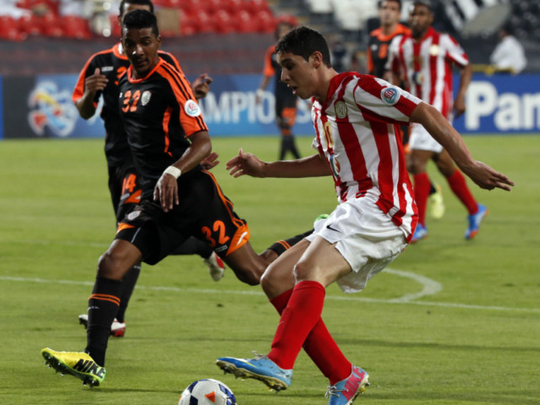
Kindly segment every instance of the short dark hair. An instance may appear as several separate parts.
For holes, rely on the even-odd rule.
[[[151,0],[121,0],[119,8],[119,13],[121,16],[124,10],[124,6],[126,3],[129,4],[142,5],[149,6],[150,10],[153,15],[154,11],[154,6]]]
[[[415,0],[412,2],[412,6],[418,5],[422,5],[429,9],[432,13],[433,11],[433,5],[431,1],[432,0]]]
[[[378,5],[379,10],[382,6],[383,2],[387,1],[391,1],[397,3],[398,3],[399,7],[399,11],[403,10],[402,9],[402,4],[401,0],[379,0],[377,5]]]
[[[314,52],[319,51],[322,55],[322,60],[325,65],[332,68],[329,48],[327,43],[323,36],[317,31],[308,27],[301,26],[292,29],[280,40],[278,42],[276,46],[276,53],[290,53],[301,56],[307,61]]]
[[[159,31],[157,23],[157,19],[155,15],[150,12],[146,10],[137,9],[129,12],[124,17],[123,22],[123,26],[129,29],[136,29],[151,28],[153,33],[157,36],[159,35]]]

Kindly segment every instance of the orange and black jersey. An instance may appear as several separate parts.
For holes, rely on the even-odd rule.
[[[118,87],[120,77],[125,73],[130,65],[129,61],[126,56],[122,54],[122,45],[119,43],[109,49],[94,54],[86,63],[79,75],[72,97],[73,101],[76,102],[82,97],[85,91],[85,82],[86,78],[94,74],[96,68],[100,68],[100,73],[106,76],[109,80],[105,89],[101,92],[97,92],[94,103],[97,108],[100,96],[103,95],[103,108],[101,114],[105,127],[106,133],[105,152],[109,166],[117,166],[126,162],[127,159],[131,160],[131,154],[121,119],[119,114],[118,101],[119,92]],[[160,56],[172,65],[183,75],[181,68],[177,60],[171,54],[160,51]]]
[[[394,32],[388,35],[384,35],[381,28],[372,31],[368,42],[367,55],[367,66],[369,74],[377,77],[382,78],[386,69],[385,66],[388,59],[388,51],[390,43],[396,36],[401,35],[410,34],[410,29],[401,24],[398,24]]]
[[[264,64],[263,75],[269,77],[275,76],[275,94],[276,100],[279,100],[288,106],[295,106],[296,102],[296,97],[290,88],[285,83],[281,81],[281,74],[282,70],[277,61],[277,55],[274,44],[267,49],[265,56],[265,60]]]
[[[190,84],[183,74],[172,65],[160,58],[155,68],[144,79],[134,79],[132,75],[132,67],[128,69],[127,73],[120,78],[119,87],[119,109],[132,153],[134,158],[134,162],[141,176],[141,184],[143,191],[143,199],[151,197],[155,184],[165,169],[179,159],[190,145],[188,137],[193,134],[200,131],[208,131],[199,107],[192,92]]]

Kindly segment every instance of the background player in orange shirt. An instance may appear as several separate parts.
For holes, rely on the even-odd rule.
[[[281,138],[281,145],[280,149],[279,160],[283,160],[288,152],[292,154],[294,158],[299,159],[300,155],[296,146],[292,128],[295,122],[296,114],[297,97],[292,92],[281,80],[281,68],[277,62],[275,48],[274,44],[266,50],[262,83],[257,91],[256,102],[260,104],[262,93],[267,87],[273,76],[275,80],[274,95],[275,93],[275,112],[277,124],[280,130]],[[289,21],[284,20],[277,24],[275,32],[276,41],[281,38],[295,26]]]

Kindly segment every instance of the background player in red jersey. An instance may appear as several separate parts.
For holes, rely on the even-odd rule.
[[[410,35],[410,29],[404,25],[400,23],[402,6],[401,0],[383,0],[379,2],[379,15],[380,27],[372,31],[369,38],[367,50],[367,66],[369,74],[391,81],[392,77],[390,71],[386,68],[389,52],[389,47],[393,39],[400,35]],[[445,209],[441,187],[430,182],[430,190],[429,194],[430,210],[431,216],[436,219],[440,219],[444,215]],[[409,136],[409,128],[403,125],[402,130],[403,142],[405,146],[405,151],[408,156],[410,151],[408,146]],[[400,87],[404,87],[403,82],[400,77]]]
[[[398,83],[400,78],[404,79],[407,90],[439,110],[447,120],[452,121],[453,111],[459,116],[465,112],[465,93],[472,77],[472,71],[466,54],[456,41],[449,35],[436,32],[432,27],[433,15],[429,1],[423,0],[413,2],[409,20],[411,35],[399,36],[392,42],[388,66],[393,71],[394,83]],[[430,188],[430,182],[426,167],[429,160],[434,160],[438,169],[446,178],[451,189],[468,211],[468,225],[465,235],[466,240],[474,238],[478,232],[480,224],[487,213],[487,208],[477,202],[470,191],[462,174],[456,167],[447,151],[429,133],[424,126],[415,124],[411,129],[409,144],[411,152],[407,164],[408,168],[414,179],[414,190],[419,212],[419,224],[413,238],[414,243],[428,236],[425,218],[426,205]],[[452,66],[457,66],[460,70],[461,79],[455,101],[452,96]]]
[[[100,97],[103,97],[103,106],[101,114],[106,130],[105,151],[108,167],[109,179],[108,183],[117,223],[140,202],[141,191],[138,172],[134,165],[126,134],[119,114],[118,97],[118,80],[125,72],[129,66],[129,61],[120,42],[111,48],[97,53],[88,60],[81,72],[73,94],[73,100],[82,118],[89,119],[95,114]],[[223,276],[224,268],[223,262],[207,244],[194,238],[189,239],[177,249],[176,254],[197,254],[201,256],[208,267],[211,276],[216,282]],[[125,320],[125,313],[140,272],[140,262],[124,277],[120,307],[116,317],[111,326],[111,335],[117,337],[124,336],[126,327]],[[150,0],[122,0],[117,23],[121,25],[124,15],[130,11],[138,9],[146,10],[153,13],[154,9],[153,4]],[[196,99],[206,97],[212,79],[203,73],[191,84]],[[173,55],[160,51],[160,56],[172,64],[183,74],[179,63]],[[87,326],[89,315],[83,314],[79,316],[79,323]]]
[[[146,10],[133,10],[123,18],[122,43],[131,65],[119,81],[120,113],[135,164],[139,171],[142,190],[141,201],[120,223],[115,239],[99,260],[96,280],[92,294],[89,299],[87,345],[84,352],[59,352],[46,348],[41,351],[47,363],[59,371],[73,375],[94,386],[101,384],[105,376],[105,357],[111,323],[120,305],[121,280],[133,265],[142,261],[154,265],[175,251],[178,244],[192,236],[204,241],[218,253],[234,272],[238,279],[250,285],[256,285],[267,266],[284,250],[274,245],[258,256],[249,242],[250,235],[247,223],[236,214],[232,203],[224,194],[213,175],[201,167],[200,162],[210,154],[212,146],[208,130],[187,79],[171,64],[162,59],[158,51],[161,44],[156,17]],[[299,235],[285,241],[293,245],[305,236]]]
[[[272,388],[285,390],[291,383],[295,361],[302,347],[331,383],[327,393],[330,405],[349,405],[366,388],[368,373],[347,360],[328,331],[321,317],[326,287],[335,282],[346,292],[358,291],[364,288],[368,280],[392,261],[408,244],[416,223],[416,213],[411,184],[405,165],[398,125],[410,121],[422,123],[439,142],[444,145],[457,164],[482,188],[510,190],[512,183],[507,177],[483,163],[474,160],[460,136],[436,109],[407,92],[381,79],[352,72],[339,74],[332,68],[327,43],[319,33],[304,26],[291,30],[277,45],[278,60],[282,68],[282,79],[301,99],[313,99],[312,116],[316,136],[312,144],[318,153],[296,161],[261,162],[256,156],[242,152],[226,164],[232,176],[275,177],[294,177],[333,176],[339,203],[324,224],[316,225],[315,232],[289,250],[268,267],[261,280],[262,287],[281,317],[268,355],[251,359],[221,358],[216,362],[220,368],[239,377],[259,379]]]
[[[275,99],[275,112],[277,124],[280,130],[281,138],[281,142],[279,160],[283,160],[289,151],[297,160],[300,156],[296,145],[294,135],[292,131],[295,121],[297,109],[297,98],[287,86],[280,81],[281,69],[276,60],[275,44],[266,50],[262,83],[257,91],[256,102],[260,104],[262,95],[273,76],[275,81],[274,89]],[[276,25],[275,36],[277,41],[294,27],[290,21],[281,21]]]

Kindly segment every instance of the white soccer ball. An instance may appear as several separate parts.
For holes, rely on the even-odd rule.
[[[237,405],[236,399],[233,393],[228,386],[221,382],[213,379],[203,379],[194,382],[187,387],[181,395],[178,404],[181,405]]]

